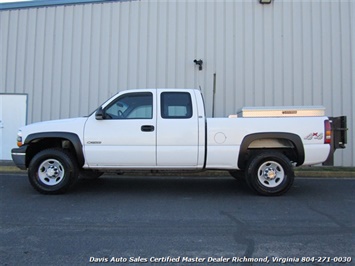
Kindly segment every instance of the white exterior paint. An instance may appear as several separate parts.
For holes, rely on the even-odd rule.
[[[0,11],[1,49],[0,93],[28,93],[28,123],[33,122],[86,115],[112,94],[125,89],[152,87],[202,87],[208,116],[211,115],[213,95],[213,74],[216,73],[216,116],[227,116],[243,106],[322,105],[326,107],[326,116],[348,115],[348,148],[336,152],[335,165],[355,166],[354,141],[355,89],[355,1],[347,0],[318,1],[276,0],[270,5],[260,5],[257,0],[243,1],[152,1],[142,0],[34,8]],[[204,63],[202,72],[193,64],[193,59],[202,59]]]
[[[239,162],[245,151],[241,150],[248,136],[258,133],[282,133],[296,136],[300,143],[294,143],[296,149],[304,149],[304,160],[299,164],[310,165],[322,163],[327,159],[330,149],[330,144],[325,144],[324,121],[328,119],[324,116],[294,117],[264,117],[242,118],[206,118],[203,111],[204,107],[199,90],[184,89],[148,89],[146,90],[130,90],[119,93],[106,102],[98,111],[86,117],[50,121],[32,124],[21,128],[22,143],[26,143],[31,136],[38,134],[52,133],[52,135],[71,134],[78,136],[83,147],[85,161],[83,168],[120,170],[125,169],[162,169],[166,170],[173,169],[187,170],[192,169],[236,169],[245,167],[243,160]],[[171,107],[170,103],[175,102],[178,93],[186,95],[192,101],[182,101],[180,107],[184,106],[189,111],[176,117],[176,110],[164,108]],[[124,111],[113,113],[110,108],[117,106],[124,107],[124,99],[140,95],[147,92],[151,101],[140,101],[136,98],[128,103]],[[150,111],[142,115],[135,110],[146,105],[150,105]],[[173,101],[163,102],[164,94],[175,93]],[[16,156],[28,156],[28,154],[21,152],[17,149],[12,153]],[[152,127],[152,130],[142,130],[147,126]],[[314,132],[310,138],[305,138],[310,132]],[[165,116],[165,109],[171,115]]]

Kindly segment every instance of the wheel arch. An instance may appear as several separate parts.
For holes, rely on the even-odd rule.
[[[74,133],[66,132],[43,132],[39,133],[36,133],[28,135],[25,140],[24,145],[27,145],[28,147],[26,154],[26,166],[28,166],[30,161],[36,153],[46,148],[51,147],[58,147],[71,149],[71,151],[77,160],[79,166],[82,167],[85,161],[82,146],[82,144],[78,135]]]
[[[238,169],[244,169],[246,165],[250,155],[250,150],[251,144],[256,143],[256,141],[269,141],[270,145],[266,148],[259,147],[254,147],[253,151],[254,150],[267,149],[278,149],[282,148],[294,151],[296,158],[295,162],[297,166],[302,165],[305,159],[305,155],[303,143],[301,139],[298,135],[292,133],[276,132],[268,132],[264,133],[256,133],[250,134],[244,137],[241,144],[238,159]],[[285,145],[285,143],[291,143],[292,147]],[[271,140],[275,141],[273,145]],[[278,145],[275,143],[278,142]]]

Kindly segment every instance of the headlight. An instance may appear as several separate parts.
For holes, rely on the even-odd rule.
[[[19,130],[17,136],[17,146],[20,147],[21,147],[23,143],[22,142],[22,132],[23,131]]]

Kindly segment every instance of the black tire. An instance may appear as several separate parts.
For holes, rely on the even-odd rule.
[[[245,172],[242,170],[231,170],[230,169],[229,174],[237,180],[243,180],[244,182],[245,178]]]
[[[75,158],[69,153],[64,150],[60,149],[47,149],[40,152],[34,156],[30,163],[28,170],[28,177],[31,184],[35,189],[41,193],[46,194],[59,194],[64,193],[75,184],[78,178],[78,167]]]
[[[250,162],[247,167],[246,172],[246,179],[247,183],[253,190],[262,195],[269,196],[276,196],[281,195],[285,193],[292,187],[294,180],[294,174],[293,167],[289,159],[284,155],[278,152],[263,152],[251,158]]]

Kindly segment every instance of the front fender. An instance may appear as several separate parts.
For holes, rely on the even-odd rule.
[[[83,152],[82,144],[78,135],[74,133],[68,132],[44,132],[40,133],[34,133],[27,136],[24,143],[25,145],[29,145],[32,142],[37,140],[48,139],[48,138],[61,139],[67,140],[71,142],[75,150],[75,151],[79,166],[83,166],[85,161],[84,155]]]

